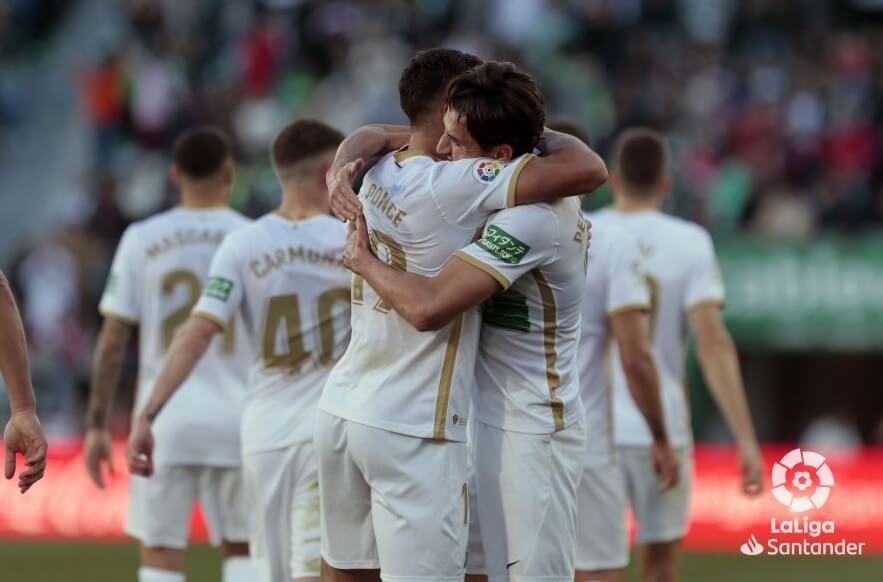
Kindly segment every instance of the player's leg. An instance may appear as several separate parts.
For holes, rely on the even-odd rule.
[[[185,566],[184,559],[192,507],[197,494],[197,475],[190,467],[159,465],[150,479],[132,475],[126,529],[127,533],[140,541],[140,567],[138,573],[139,582],[183,582]]]
[[[543,580],[547,582],[572,582],[575,570],[574,559],[575,550],[577,490],[582,471],[585,448],[585,427],[580,423],[551,435],[536,435],[503,431],[480,423],[478,430],[476,463],[481,504],[479,508],[483,543],[490,579],[506,578],[524,580]]]
[[[287,542],[292,528],[288,513],[285,509],[290,507],[294,484],[291,476],[294,472],[287,466],[290,460],[287,449],[243,454],[243,476],[246,488],[246,496],[251,509],[250,540],[249,548],[254,569],[256,582],[267,582],[286,581],[289,576],[289,548]]]
[[[625,483],[620,469],[612,461],[601,465],[589,467],[584,470],[578,489],[577,509],[578,513],[576,552],[576,582],[622,582],[625,578],[625,568],[628,564],[629,554],[626,520],[626,502]]]
[[[198,493],[202,510],[207,523],[212,544],[220,546],[223,560],[222,573],[222,582],[253,582],[255,577],[252,562],[249,556],[249,523],[247,505],[242,470],[237,468],[201,467],[199,471]]]
[[[357,425],[319,410],[316,417],[315,448],[318,464],[321,540],[321,577],[324,582],[378,582],[380,565],[374,534],[371,512],[372,507],[371,489],[351,453],[350,429]]]
[[[313,442],[307,442],[290,448],[292,453],[287,463],[292,475],[291,482],[291,500],[287,507],[291,525],[288,535],[288,561],[289,577],[292,582],[318,582],[321,570],[320,501],[316,454]]]
[[[681,469],[679,481],[675,488],[660,493],[653,467],[652,456],[648,448],[622,447],[618,452],[620,465],[623,469],[638,530],[636,541],[642,565],[642,579],[646,581],[665,582],[677,580],[680,543],[687,531],[689,506],[692,478],[692,456],[690,450],[677,450]]]
[[[359,460],[372,491],[372,518],[383,579],[393,580],[457,582],[463,581],[468,531],[468,493],[465,443],[417,438],[353,423],[350,427],[353,456]]]

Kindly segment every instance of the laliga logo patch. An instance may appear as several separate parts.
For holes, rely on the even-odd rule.
[[[475,167],[475,176],[481,183],[489,183],[496,179],[496,177],[500,174],[502,167],[500,163],[494,160],[485,160],[477,163]]]
[[[772,469],[772,494],[780,503],[789,508],[791,512],[800,513],[813,509],[821,508],[826,502],[831,490],[835,484],[833,474],[823,455],[810,451],[802,451],[798,448],[786,453],[779,462],[775,463]]]

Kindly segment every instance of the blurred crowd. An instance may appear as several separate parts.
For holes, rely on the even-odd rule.
[[[597,150],[606,153],[621,127],[643,123],[666,131],[672,142],[675,189],[668,202],[671,210],[708,226],[719,237],[748,234],[787,240],[808,239],[824,232],[860,233],[883,223],[883,0],[284,0],[122,0],[105,4],[117,14],[118,42],[108,43],[68,75],[77,90],[90,162],[55,234],[17,251],[10,273],[20,295],[34,353],[36,377],[50,430],[76,433],[98,321],[96,306],[116,242],[128,223],[175,203],[166,174],[170,144],[182,129],[201,122],[220,125],[235,139],[239,169],[232,205],[254,216],[273,206],[278,193],[265,150],[278,127],[295,116],[316,116],[347,132],[366,122],[404,122],[398,106],[397,81],[402,67],[416,48],[443,45],[522,65],[541,82],[551,118],[568,118],[583,126]],[[0,0],[0,54],[0,66],[26,66],[28,42],[51,35],[52,25],[37,26],[43,15],[68,13],[75,2]],[[14,90],[0,83],[0,128],[11,119]],[[586,205],[597,206],[610,200],[607,190],[595,194]]]

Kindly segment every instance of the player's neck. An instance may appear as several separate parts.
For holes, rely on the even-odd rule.
[[[632,213],[652,211],[656,211],[660,209],[661,205],[661,200],[656,197],[634,197],[621,195],[616,197],[613,208],[617,211],[627,213]]]
[[[205,195],[198,195],[182,191],[179,207],[189,209],[200,210],[204,209],[223,208],[228,207],[228,198],[227,193],[207,196]]]
[[[283,190],[281,205],[274,212],[290,220],[301,220],[315,215],[330,214],[330,209],[326,195],[314,195],[309,193]]]
[[[435,157],[436,147],[438,143],[438,139],[433,132],[418,128],[413,128],[408,146],[409,151],[423,153],[427,155]]]

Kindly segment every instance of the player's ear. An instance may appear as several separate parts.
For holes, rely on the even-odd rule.
[[[609,173],[608,179],[608,183],[610,188],[614,193],[619,192],[621,183],[620,178],[617,172],[614,171]]]
[[[673,183],[670,175],[666,174],[663,178],[660,185],[660,194],[664,195],[668,194],[671,190]]]
[[[175,188],[180,190],[181,186],[181,176],[179,171],[175,165],[171,164],[169,167],[168,176]]]
[[[224,163],[222,172],[223,182],[226,185],[232,185],[235,180],[235,165],[232,159],[227,159]]]
[[[496,146],[492,152],[492,157],[500,161],[506,162],[512,159],[514,152],[512,147],[508,144],[504,144],[499,146]]]

